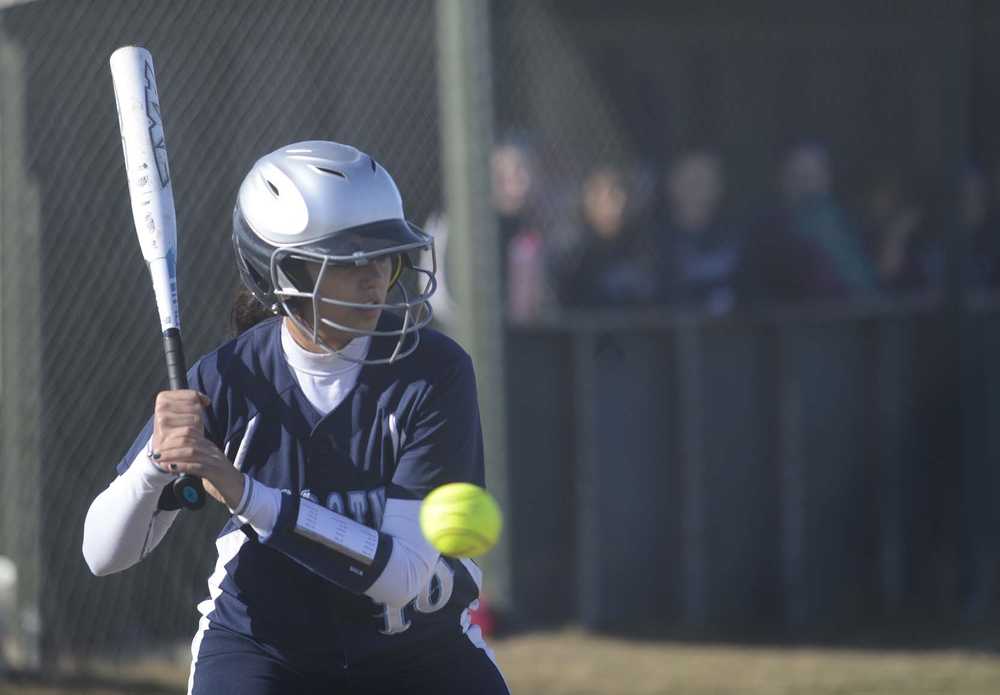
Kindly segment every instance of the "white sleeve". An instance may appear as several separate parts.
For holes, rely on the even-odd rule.
[[[83,555],[93,574],[101,576],[121,571],[137,563],[159,544],[180,510],[166,511],[158,510],[157,505],[162,489],[176,477],[160,470],[147,457],[148,442],[125,473],[117,477],[94,501],[89,508],[84,525]]]
[[[244,491],[241,501],[235,510],[230,510],[243,525],[249,523],[258,535],[261,542],[266,541],[274,529],[280,508],[281,500],[281,492],[275,488],[269,487],[255,481],[249,476],[244,474]]]
[[[424,538],[419,522],[420,500],[388,499],[380,531],[393,537],[393,542],[391,555],[382,573],[364,593],[377,602],[395,606],[407,605],[420,592],[430,579],[439,555],[438,551]]]

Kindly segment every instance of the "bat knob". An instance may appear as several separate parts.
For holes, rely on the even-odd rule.
[[[191,510],[197,510],[203,507],[205,503],[205,494],[202,482],[199,478],[187,475],[182,475],[174,481],[172,486],[175,498],[181,507]]]

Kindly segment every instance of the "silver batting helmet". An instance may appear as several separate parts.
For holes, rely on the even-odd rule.
[[[427,325],[433,316],[429,300],[436,287],[436,261],[432,237],[405,219],[400,194],[390,174],[369,156],[352,147],[330,141],[308,141],[288,145],[259,159],[242,182],[233,216],[233,241],[242,281],[258,300],[276,313],[284,313],[319,345],[346,358],[351,357],[325,343],[317,329],[321,323],[348,334],[398,337],[395,348],[389,358],[359,361],[367,364],[392,362],[413,353],[419,342],[419,329]],[[402,322],[398,330],[361,330],[320,317],[319,307],[323,303],[351,308],[372,309],[372,305],[357,304],[321,294],[320,287],[327,268],[346,265],[363,265],[383,256],[395,256],[392,284],[385,304],[374,306],[400,315]],[[319,263],[321,268],[315,283],[305,271],[305,262]],[[414,262],[422,251],[430,254],[432,268],[419,268]],[[303,319],[302,310],[312,313],[312,326]]]

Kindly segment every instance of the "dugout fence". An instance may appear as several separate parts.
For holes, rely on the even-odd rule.
[[[770,312],[727,319],[646,315],[569,315],[512,329],[510,338],[523,375],[509,386],[510,427],[523,435],[511,443],[511,489],[532,488],[530,510],[545,508],[541,501],[555,499],[554,514],[521,516],[513,522],[526,530],[513,541],[521,561],[514,568],[515,603],[551,620],[578,619],[592,628],[655,634],[811,635],[837,628],[951,620],[958,615],[960,574],[980,576],[994,555],[984,537],[965,534],[974,517],[985,527],[993,476],[964,477],[963,468],[976,471],[993,435],[966,422],[967,448],[960,447],[961,412],[975,412],[979,421],[992,417],[981,399],[993,390],[990,360],[956,354],[955,323],[930,300],[905,305],[878,305]],[[986,336],[996,331],[995,314],[978,314],[968,319]],[[537,588],[563,582],[558,601]],[[979,495],[978,505],[964,507],[962,487]],[[571,538],[555,555],[547,538]],[[955,375],[965,372],[964,391]]]

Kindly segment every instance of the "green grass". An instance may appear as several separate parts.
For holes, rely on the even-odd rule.
[[[797,695],[995,695],[1000,692],[1000,655],[953,649],[901,650],[716,646],[663,642],[632,641],[592,636],[578,631],[532,634],[493,642],[493,648],[514,694],[521,695]],[[1,695],[68,695],[75,692],[90,695],[155,695],[185,692],[187,672],[185,664],[142,663],[99,673],[93,678],[59,686],[36,683],[0,684]]]
[[[808,648],[755,648],[614,640],[571,632],[523,637],[496,644],[497,657],[514,693],[564,695],[628,694],[633,695],[702,695],[732,693],[752,695],[846,695],[903,693],[926,695],[983,695],[1000,693],[1000,660],[998,656],[950,650],[888,651]]]

